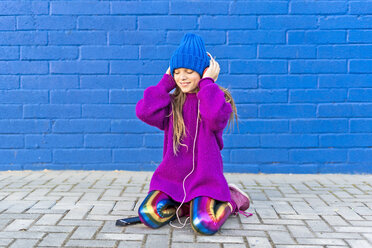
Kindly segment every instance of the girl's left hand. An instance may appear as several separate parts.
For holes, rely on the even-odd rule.
[[[211,58],[210,60],[210,64],[203,76],[202,78],[210,77],[213,78],[216,83],[220,70],[220,67],[217,61],[213,59],[212,55],[208,52],[207,52],[209,57]]]

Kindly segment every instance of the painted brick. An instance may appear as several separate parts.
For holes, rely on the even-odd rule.
[[[294,61],[289,61],[289,72],[291,73],[298,74],[305,73],[303,74],[310,73],[316,74],[329,73],[345,73],[347,70],[347,65],[346,61],[342,61],[336,60],[335,61],[329,60],[292,60]]]
[[[287,14],[288,12],[288,5],[285,1],[281,2],[277,1],[265,2],[246,2],[243,1],[239,2],[232,2],[230,6],[230,13],[239,15],[240,14],[245,14],[243,15],[252,14],[252,15],[259,14],[273,14],[271,15],[278,14]]]
[[[98,16],[81,16],[78,20],[77,25],[78,29],[85,30],[108,30],[106,31],[115,30],[134,30],[136,27],[136,19],[135,17],[125,16],[114,16],[110,17],[106,16],[102,17]]]
[[[94,148],[114,148],[127,147],[132,148],[137,147],[141,147],[143,143],[141,139],[139,139],[137,134],[87,134],[89,135],[85,135],[84,139],[85,147]]]
[[[325,44],[329,44],[346,43],[346,39],[347,35],[346,31],[340,30],[308,30],[304,31],[296,30],[291,30],[289,31],[288,32],[288,44],[314,44],[318,45]]]
[[[176,2],[172,2],[171,1],[169,14],[174,15],[193,15],[197,14],[208,15],[227,15],[229,10],[229,3],[227,2],[186,2],[178,1],[180,2],[174,1]]]
[[[291,2],[290,7],[290,13],[293,14],[346,14],[348,7],[346,2],[327,2],[323,1],[317,2],[310,2],[301,1],[297,2]]]
[[[22,136],[18,135],[1,135],[1,139],[2,139],[0,144],[0,148],[22,148],[24,145],[24,139]]]
[[[106,133],[110,131],[110,122],[109,120],[85,119],[82,120],[78,119],[74,120],[72,119],[68,120],[64,120],[60,119],[61,120],[57,120],[53,121],[52,126],[52,131],[55,133]]]
[[[67,2],[51,2],[50,5],[51,13],[55,15],[78,15],[76,14],[84,15],[88,15],[109,14],[110,10],[110,3],[108,2],[85,2],[79,1],[75,2],[71,2],[65,1]]]
[[[95,104],[100,103],[108,103],[109,99],[109,95],[107,90],[75,90],[73,89],[68,91],[64,90],[65,91],[59,90],[51,90],[50,93],[50,100],[51,104],[87,104],[91,103]]]
[[[48,2],[21,2],[5,1],[0,3],[0,12],[4,15],[28,15],[35,14],[33,15],[44,14],[48,14]]]
[[[371,35],[372,32],[369,30],[350,30],[349,35],[349,42],[354,43],[368,43],[370,44],[372,40]]]
[[[48,92],[44,90],[32,91],[34,90],[5,90],[7,91],[0,90],[0,104],[22,104],[22,103],[26,104],[39,103],[43,104],[48,103]]]
[[[197,25],[197,18],[195,17],[166,16],[139,16],[138,19],[138,26],[140,30],[158,30],[169,29],[174,30],[179,29],[180,25],[184,29],[195,29]]]
[[[0,75],[0,80],[1,84],[0,85],[0,89],[6,90],[11,89],[18,89],[20,84],[19,83],[19,76],[6,75]]]
[[[361,119],[358,119],[354,120],[350,120],[350,132],[354,133],[361,132],[371,133],[372,131],[372,120],[370,120],[366,119],[366,120]]]
[[[148,45],[160,44],[165,42],[166,33],[165,32],[157,31],[147,31],[141,30],[139,31],[123,31],[119,32],[117,31],[113,31],[109,33],[109,44],[112,45],[126,45],[130,44],[131,45],[135,44]]]
[[[76,75],[63,75],[65,76],[57,75],[41,75],[37,76],[31,75],[25,75],[21,77],[21,88],[26,89],[59,89],[78,88],[79,80],[78,76]]]
[[[79,134],[74,135],[68,134],[54,134],[52,135],[27,135],[25,138],[25,147],[28,148],[32,148],[36,149],[41,148],[78,148],[82,146],[83,146],[83,135]]]
[[[102,31],[87,31],[81,30],[83,31],[70,31],[66,32],[56,31],[52,31],[48,32],[48,40],[49,44],[54,45],[105,45],[107,42],[106,33]]]
[[[58,118],[76,118],[81,117],[81,109],[79,105],[74,104],[46,104],[38,105],[32,104],[34,105],[24,105],[24,118]]]
[[[18,45],[46,45],[48,37],[46,32],[36,31],[38,32],[31,31],[27,31],[7,32],[3,31],[5,32],[0,31],[0,45],[13,45],[11,46]]]
[[[341,16],[343,15],[338,15],[334,16],[330,16],[326,18],[324,17],[320,17],[319,20],[319,28],[322,29],[354,29],[367,28],[371,28],[372,26],[372,21],[371,23],[372,18],[368,16],[361,16],[360,18],[356,16],[347,15]]]
[[[168,2],[162,2],[157,2],[111,2],[111,13],[114,14],[138,15],[160,14],[167,14],[169,10],[169,6]]]
[[[272,59],[285,58],[289,59],[300,58],[316,58],[316,46],[286,45],[261,45],[263,46],[259,46],[258,57],[261,58],[267,58]]]
[[[213,3],[204,1],[0,1],[0,170],[15,169],[101,169],[154,170],[162,159],[164,135],[162,131],[139,120],[135,113],[135,107],[147,87],[157,84],[168,68],[170,58],[186,31],[203,36],[207,51],[215,57],[220,66],[218,85],[228,89],[238,110],[238,123],[224,129],[224,148],[221,152],[226,171],[260,173],[370,173],[372,118],[372,34],[372,5],[367,1],[217,1]],[[309,238],[328,239],[320,236],[280,236],[282,230],[268,230],[266,237],[254,232],[245,245],[265,245],[275,240],[280,245],[295,245],[291,238]],[[344,245],[355,245],[344,238]],[[101,243],[112,247],[113,242]]]
[[[139,55],[138,48],[137,46],[115,47],[97,46],[90,46],[88,47],[86,46],[81,48],[81,55],[82,59],[96,60],[113,59],[138,59]]]
[[[305,89],[307,90],[290,90],[289,101],[295,103],[308,103],[329,102],[344,102],[347,98],[347,90],[343,89],[338,90],[336,89],[319,89],[315,90],[309,89]]]
[[[287,91],[285,90],[255,90],[252,89],[248,90],[231,90],[231,92],[233,96],[235,101],[241,104],[250,103],[282,103],[287,102],[288,97],[287,95]]]
[[[291,104],[293,105],[287,104],[262,104],[259,110],[259,116],[262,117],[280,118],[287,117],[287,118],[294,117],[294,118],[299,117],[306,117],[311,118],[316,116],[316,109],[314,106],[305,104]]]
[[[231,17],[223,16],[202,16],[200,19],[200,29],[228,29],[232,30],[239,29],[256,29],[257,25],[257,18],[253,16],[229,16]]]
[[[107,149],[62,149],[55,149],[53,153],[53,161],[56,163],[100,163],[111,162],[111,151]]]
[[[321,120],[314,120],[308,119],[310,120],[291,120],[291,131],[294,133],[321,133],[319,134],[326,133],[343,133],[348,131],[348,121],[343,119]]]
[[[134,88],[134,89],[138,88],[139,83],[137,82],[139,81],[137,76],[133,75],[85,75],[80,77],[80,88],[89,89],[123,89]]]
[[[17,29],[20,30],[68,30],[75,29],[76,27],[76,17],[74,16],[20,16],[18,17],[17,18]]]
[[[51,72],[53,73],[70,74],[102,74],[106,74],[108,73],[108,69],[109,67],[107,62],[103,61],[62,61],[64,62],[57,61],[53,61],[55,62],[51,62]]]
[[[299,88],[303,89],[312,88],[316,88],[317,86],[317,78],[316,76],[308,75],[262,75],[260,78],[260,88],[277,89],[281,88],[290,89],[294,89]]]
[[[0,59],[5,60],[10,60],[19,59],[20,55],[19,54],[19,49],[15,47],[7,46],[3,46],[5,47],[0,47]]]
[[[78,49],[73,47],[63,46],[45,46],[43,47],[22,47],[21,50],[21,58],[25,60],[64,60],[77,59],[78,57]]]
[[[51,130],[50,125],[50,121],[48,120],[41,120],[43,119],[37,120],[5,120],[8,118],[4,118],[4,120],[0,120],[0,126],[1,134],[7,133],[12,134],[19,134],[17,133],[28,134],[33,133],[50,132]],[[5,111],[1,110],[0,113],[4,112]]]
[[[332,46],[319,46],[318,49],[318,58],[332,58],[336,59],[349,58],[363,58],[368,59],[368,54],[372,54],[372,46],[366,45],[334,45]]]
[[[259,18],[259,28],[264,29],[271,29],[275,30],[286,29],[313,29],[317,27],[317,18],[313,16],[305,16],[307,15],[299,16],[283,16],[280,15],[276,16],[263,16]]]

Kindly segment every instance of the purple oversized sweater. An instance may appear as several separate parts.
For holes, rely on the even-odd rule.
[[[183,139],[181,143],[185,144],[189,147],[179,146],[179,151],[176,157],[173,152],[173,115],[168,116],[171,112],[171,96],[169,92],[177,86],[172,76],[165,74],[157,85],[148,87],[144,92],[144,97],[136,104],[136,113],[137,117],[149,125],[154,126],[164,131],[164,140],[163,157],[162,161],[155,171],[151,179],[149,191],[155,190],[159,190],[167,194],[175,201],[182,202],[184,197],[183,186],[183,180],[191,171],[193,167],[193,148],[196,131],[196,125],[198,109],[198,99],[199,101],[199,112],[201,119],[199,121],[196,141],[194,158],[195,166],[193,173],[186,179],[185,184],[186,196],[185,203],[199,196],[208,196],[216,200],[232,202],[227,182],[223,174],[223,163],[220,151],[223,149],[223,141],[222,137],[223,131],[226,126],[232,110],[230,103],[225,101],[224,93],[214,82],[212,78],[204,78],[199,81],[200,92],[196,93],[187,93],[185,102],[183,106],[183,115],[187,137]]]

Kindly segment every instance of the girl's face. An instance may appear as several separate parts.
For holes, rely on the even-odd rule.
[[[176,83],[184,93],[195,93],[198,86],[198,84],[201,78],[199,74],[195,71],[191,69],[183,68],[178,68],[174,70],[174,78],[176,82]]]

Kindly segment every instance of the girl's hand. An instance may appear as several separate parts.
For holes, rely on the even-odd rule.
[[[171,75],[170,71],[170,67],[168,67],[168,69],[166,73],[167,74]]]
[[[215,83],[216,82],[220,71],[220,67],[217,61],[213,59],[213,58],[209,52],[207,52],[209,57],[211,58],[210,60],[210,64],[203,76],[202,78],[210,77],[214,79]]]

